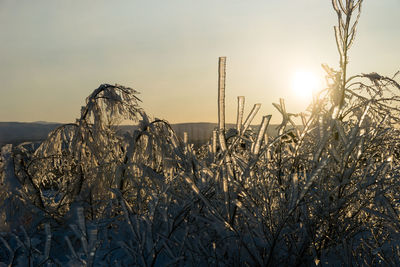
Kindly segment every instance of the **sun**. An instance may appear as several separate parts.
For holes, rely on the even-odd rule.
[[[312,99],[313,92],[317,92],[319,85],[319,80],[316,74],[310,71],[305,71],[301,70],[303,71],[298,71],[294,73],[292,80],[292,89],[294,92],[296,96],[306,99]]]

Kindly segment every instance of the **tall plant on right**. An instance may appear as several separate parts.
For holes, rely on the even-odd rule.
[[[399,253],[394,254],[399,227],[398,221],[400,212],[398,206],[400,183],[399,132],[395,126],[399,121],[399,84],[392,78],[373,73],[349,76],[347,70],[349,51],[354,41],[363,0],[333,0],[332,4],[338,19],[338,25],[334,27],[336,44],[339,54],[339,70],[322,65],[326,72],[327,87],[319,92],[310,106],[308,114],[300,114],[303,124],[300,128],[291,121],[292,114],[287,112],[283,100],[274,105],[282,115],[282,123],[278,129],[278,137],[266,138],[256,154],[246,158],[246,152],[230,150],[236,176],[230,184],[230,199],[235,201],[237,210],[230,226],[235,229],[243,227],[238,233],[239,240],[246,240],[250,236],[257,237],[257,242],[252,243],[246,251],[261,265],[284,264],[288,265],[309,264],[311,259],[317,263],[323,261],[332,264],[332,255],[349,264],[375,264],[384,262],[395,265],[400,263]],[[398,255],[391,258],[387,255]]]
[[[316,190],[312,193],[307,193],[307,199],[311,204],[305,204],[311,212],[307,217],[311,223],[308,230],[317,233],[312,242],[318,258],[325,256],[333,248],[341,246],[347,251],[347,260],[352,259],[358,262],[367,258],[369,263],[384,261],[389,264],[398,264],[398,258],[392,261],[383,252],[374,255],[373,249],[380,248],[385,243],[386,253],[393,248],[397,234],[393,229],[397,229],[398,211],[396,204],[398,197],[395,192],[400,186],[398,181],[399,173],[399,132],[394,126],[399,123],[399,84],[392,78],[373,73],[350,76],[347,69],[350,48],[353,44],[361,11],[363,0],[331,0],[338,19],[338,25],[334,27],[336,44],[339,54],[339,71],[323,65],[327,75],[327,88],[321,91],[312,105],[315,131],[307,136],[318,140],[312,147],[314,166],[320,166],[321,161],[326,163],[318,178],[310,183],[310,188]]]

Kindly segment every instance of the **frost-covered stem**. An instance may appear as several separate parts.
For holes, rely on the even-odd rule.
[[[218,111],[219,115],[218,120],[219,140],[222,153],[227,152],[227,147],[225,137],[225,88],[226,66],[226,57],[219,57],[218,80]],[[223,181],[223,189],[226,209],[228,218],[230,218],[230,201],[228,189],[228,176],[232,176],[233,172],[230,157],[228,152],[225,158],[228,174],[223,176],[222,183]]]
[[[226,66],[226,57],[219,57],[218,76],[218,120],[219,140],[222,152],[225,152],[227,149],[225,138],[225,88]]]
[[[253,154],[258,154],[260,150],[261,144],[264,137],[264,135],[266,131],[266,129],[270,121],[271,117],[271,115],[266,115],[268,116],[263,116],[262,122],[259,130],[258,133],[256,141],[253,152]]]
[[[89,233],[89,244],[90,252],[88,256],[88,265],[86,266],[93,266],[95,255],[96,257],[96,251],[99,244],[97,237],[98,230],[96,229],[92,229]]]
[[[185,132],[183,134],[183,139],[185,146],[188,145],[188,134],[189,133]]]
[[[242,124],[244,109],[245,97],[243,96],[238,96],[237,116],[236,128],[239,134],[241,131]]]
[[[13,194],[18,194],[18,190],[23,187],[22,186],[15,174],[14,167],[14,160],[12,150],[12,144],[8,144],[4,146],[3,146],[1,150],[1,155],[4,166],[4,182],[9,184],[6,185],[11,189]]]
[[[363,0],[346,0],[344,5],[342,0],[332,0],[332,4],[337,14],[338,20],[338,26],[334,27],[336,43],[340,58],[341,78],[339,90],[340,95],[339,102],[339,107],[342,107],[344,104],[345,93],[347,82],[347,74],[348,56],[348,52],[353,43],[356,31],[356,26],[357,26],[361,11],[361,7]],[[358,13],[356,18],[352,23],[352,17],[353,13],[358,7]],[[344,21],[342,17],[344,13],[345,17]]]
[[[78,224],[80,232],[80,237],[83,248],[85,253],[88,254],[88,246],[86,228],[86,224],[85,220],[84,211],[83,207],[78,207],[77,210],[77,214]]]
[[[241,134],[245,134],[243,133],[247,130],[255,116],[259,110],[262,104],[258,103],[254,105],[251,111],[245,121],[242,129]]]
[[[78,179],[72,190],[72,201],[74,201],[79,194],[80,194],[82,189],[85,177],[85,176],[82,164],[80,164],[78,168]]]
[[[215,157],[217,150],[217,139],[218,141],[217,131],[215,130],[213,130],[212,143],[212,151]]]
[[[348,36],[349,38],[348,31],[349,29],[351,16],[347,14],[346,18],[346,22],[344,30],[343,28],[344,34],[342,57],[340,59],[340,63],[342,71],[341,70],[342,75],[341,80],[341,86],[340,84],[341,89],[340,102],[339,104],[341,108],[342,107],[344,103],[345,92],[347,75],[348,55],[348,49],[349,51],[348,42]]]

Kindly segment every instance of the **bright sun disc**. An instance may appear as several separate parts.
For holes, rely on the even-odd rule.
[[[307,98],[308,99],[312,97],[313,92],[315,92],[318,88],[318,79],[316,75],[314,73],[306,71],[299,71],[294,74],[292,82],[292,88],[295,94],[303,98]]]

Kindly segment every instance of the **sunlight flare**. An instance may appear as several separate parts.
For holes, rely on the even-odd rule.
[[[318,78],[316,74],[310,71],[306,71],[303,70],[295,72],[292,78],[292,89],[296,96],[300,97],[303,99],[311,99],[314,92],[316,92],[319,88],[320,83]]]

